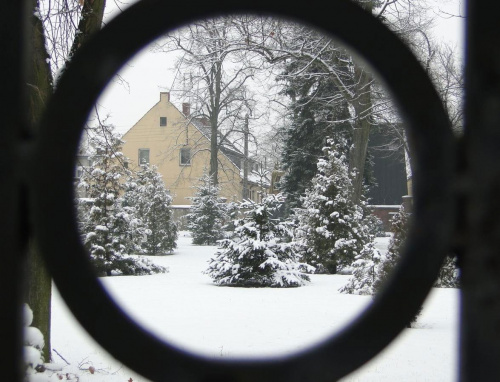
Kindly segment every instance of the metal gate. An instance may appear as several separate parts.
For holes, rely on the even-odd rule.
[[[77,53],[58,85],[41,123],[39,136],[34,139],[24,136],[25,84],[22,67],[26,64],[26,10],[29,1],[3,0],[0,6],[2,89],[0,136],[0,306],[1,370],[9,381],[22,381],[22,342],[21,317],[22,261],[28,240],[35,235],[56,284],[71,311],[91,335],[118,360],[154,381],[260,381],[333,381],[355,370],[377,354],[401,332],[423,302],[432,285],[444,256],[451,251],[458,253],[462,275],[460,326],[460,381],[500,381],[500,178],[500,4],[487,0],[470,0],[467,8],[466,131],[460,140],[454,137],[437,95],[424,72],[405,46],[379,22],[349,1],[332,0],[325,13],[325,2],[317,0],[292,5],[287,1],[254,0],[248,4],[232,1],[196,2],[173,12],[173,4],[164,0],[144,0],[131,7],[111,22]],[[414,223],[402,261],[392,281],[370,308],[345,329],[309,351],[285,358],[264,360],[211,360],[185,353],[145,332],[129,318],[111,301],[94,276],[78,236],[73,207],[72,186],[75,156],[81,131],[95,100],[111,78],[129,58],[143,46],[165,32],[197,18],[236,12],[248,12],[281,16],[311,24],[339,38],[361,54],[375,69],[391,91],[408,126],[416,163],[414,174]],[[125,345],[121,333],[127,333]],[[148,358],[136,357],[147,352]]]

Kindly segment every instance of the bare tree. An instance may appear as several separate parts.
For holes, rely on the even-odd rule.
[[[197,119],[208,122],[210,129],[210,168],[209,173],[213,180],[214,184],[218,184],[218,173],[219,169],[218,154],[221,147],[228,139],[244,122],[245,116],[251,113],[255,113],[255,99],[248,85],[252,80],[256,72],[261,69],[261,62],[254,61],[250,55],[242,49],[247,45],[242,35],[238,33],[236,26],[240,22],[238,18],[228,16],[198,21],[168,35],[165,39],[157,45],[156,50],[167,53],[176,52],[180,53],[175,69],[182,74],[177,86],[171,92],[178,92],[181,97],[189,102],[190,107],[188,116],[190,121]]]
[[[334,84],[335,89],[330,94],[320,93],[315,94],[316,88],[312,85],[306,99],[323,104],[325,110],[331,109],[333,105],[342,105],[349,110],[348,120],[351,126],[351,149],[349,153],[349,170],[353,177],[353,200],[358,201],[361,196],[369,135],[371,126],[376,123],[380,115],[392,111],[392,104],[385,98],[377,96],[380,91],[380,85],[367,65],[353,58],[353,54],[333,39],[306,26],[279,20],[246,18],[245,23],[240,24],[238,31],[245,39],[248,51],[257,53],[267,62],[281,68],[278,78],[285,80],[292,78],[315,79],[326,78]],[[357,0],[361,6],[389,25],[397,33],[410,41],[414,41],[414,36],[427,28],[431,24],[422,1],[396,0],[377,1],[369,0]],[[340,121],[325,113],[316,117],[333,125]],[[297,104],[301,102],[294,93],[292,103]],[[292,71],[290,62],[295,62]]]
[[[414,49],[429,77],[433,83],[447,113],[452,127],[456,134],[461,134],[463,126],[463,117],[464,71],[458,60],[459,55],[456,48],[447,43],[437,42],[425,32],[419,31],[420,45],[413,41],[411,45]],[[376,148],[385,152],[389,155],[403,150],[405,154],[403,160],[408,161],[407,166],[408,175],[411,176],[411,155],[406,138],[404,123],[400,118],[392,102],[383,89],[379,89],[377,96],[380,103],[385,105],[385,112],[378,114],[377,123],[385,128],[380,131],[389,138],[385,145]]]
[[[348,120],[351,126],[351,148],[349,154],[349,170],[353,177],[353,190],[352,197],[356,202],[361,197],[369,136],[372,125],[383,124],[396,127],[395,134],[400,136],[400,141],[406,143],[397,111],[387,94],[368,66],[353,58],[352,54],[333,39],[301,25],[280,24],[278,37],[273,31],[266,30],[261,36],[272,35],[273,43],[266,43],[266,49],[261,49],[262,55],[271,62],[296,63],[294,70],[285,70],[280,75],[281,79],[292,78],[326,78],[334,84],[334,89],[330,94],[320,93],[315,94],[317,88],[311,87],[305,102],[317,102],[324,105],[323,110],[331,110],[332,105],[346,105],[349,112]],[[427,30],[432,26],[433,18],[428,14],[429,9],[423,1],[395,0],[378,1],[358,0],[360,5],[385,23],[422,57],[427,59],[422,61],[425,67],[433,65],[433,56],[421,54],[431,48],[431,42],[427,37]],[[325,122],[333,125],[342,122],[335,118],[328,119],[329,114],[322,116],[318,114],[314,116],[320,122]],[[254,49],[258,52],[261,42],[256,42]],[[293,98],[292,103],[297,104],[301,101]]]
[[[307,99],[323,104],[326,111],[336,104],[350,112],[343,122],[327,113],[315,117],[333,126],[346,121],[351,125],[351,148],[349,154],[349,170],[353,177],[353,201],[361,198],[370,129],[374,125],[384,123],[398,128],[397,132],[404,143],[404,133],[401,129],[401,122],[393,104],[368,66],[353,57],[352,53],[329,36],[324,35],[308,27],[283,20],[253,16],[227,17],[196,23],[172,35],[162,47],[165,52],[176,50],[182,52],[176,67],[184,75],[181,88],[183,96],[195,101],[195,115],[207,117],[211,126],[211,174],[217,174],[217,152],[224,137],[220,132],[232,130],[227,123],[230,118],[242,118],[248,97],[248,85],[257,72],[265,68],[284,81],[291,78],[326,78],[334,84],[335,89],[329,94],[316,93],[315,85],[311,86]],[[434,54],[423,54],[433,49],[426,30],[433,24],[424,0],[356,0],[362,7],[384,22],[417,52],[426,68],[434,64]],[[295,93],[293,103],[301,103]],[[291,71],[291,61],[296,64]],[[241,97],[245,92],[247,97]]]

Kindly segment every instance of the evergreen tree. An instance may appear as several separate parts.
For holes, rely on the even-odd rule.
[[[460,288],[460,274],[457,262],[457,256],[447,256],[444,261],[439,273],[438,279],[434,286],[444,288]]]
[[[282,196],[270,195],[263,199],[261,203],[256,203],[252,201],[246,201],[241,204],[241,209],[245,210],[245,217],[238,220],[235,232],[235,239],[226,239],[221,241],[221,246],[209,263],[209,268],[205,271],[218,285],[229,286],[254,287],[297,287],[303,285],[310,279],[300,271],[301,266],[298,262],[298,257],[295,251],[294,243],[289,240],[292,231],[287,225],[273,218],[273,213],[279,208],[283,201]]]
[[[303,207],[295,210],[298,223],[296,234],[303,261],[315,267],[317,272],[335,273],[349,267],[361,252],[367,243],[371,242],[371,237],[368,232],[368,228],[363,224],[363,210],[362,206],[354,204],[350,197],[351,182],[347,169],[346,159],[343,153],[346,144],[345,140],[335,144],[332,140],[328,140],[328,145],[325,149],[325,158],[321,158],[317,165],[318,171],[312,180],[312,184],[303,198]]]
[[[361,254],[356,259],[352,266],[353,270],[353,274],[346,285],[339,289],[340,293],[359,294],[367,294],[374,295],[380,291],[394,270],[399,260],[402,249],[408,233],[410,222],[410,214],[406,212],[402,204],[399,211],[393,218],[391,228],[393,235],[389,244],[387,253],[381,255],[377,250],[369,251],[363,250]],[[439,277],[435,284],[435,287],[458,287],[458,270],[456,266],[456,260],[452,257],[447,257],[440,271]],[[409,328],[414,323],[421,312],[422,308],[420,309],[408,326]]]
[[[381,262],[376,279],[374,283],[374,293],[377,293],[382,287],[389,277],[391,273],[395,268],[400,257],[400,252],[401,252],[408,233],[410,218],[410,214],[406,212],[404,207],[402,204],[399,211],[393,218],[391,224],[391,229],[393,235],[390,241],[387,253]]]
[[[141,220],[145,227],[147,236],[147,240],[142,242],[142,248],[147,255],[160,255],[171,253],[176,246],[176,243],[178,231],[177,226],[173,220],[171,206],[172,199],[165,187],[161,174],[158,173],[156,166],[142,165],[140,171],[136,173],[134,178],[126,186],[127,190],[124,195],[124,204],[135,208],[137,216]]]
[[[197,191],[194,197],[190,198],[192,201],[190,212],[187,216],[188,223],[187,228],[192,234],[193,244],[202,245],[215,245],[217,241],[223,239],[224,235],[224,229],[225,213],[226,209],[224,201],[219,197],[220,189],[219,185],[214,185],[212,178],[206,174],[201,177],[199,186],[196,186]]]
[[[338,91],[334,82],[326,76],[313,75],[322,71],[315,62],[307,66],[303,59],[299,58],[289,63],[280,77],[285,82],[283,91],[291,100],[289,108],[290,124],[284,130],[284,147],[281,160],[285,174],[281,182],[281,191],[286,194],[286,210],[287,214],[301,205],[301,197],[310,185],[312,179],[316,173],[318,160],[323,154],[322,147],[326,145],[325,137],[347,137],[350,131],[349,116],[345,102],[331,102],[331,96]],[[297,76],[289,75],[304,67],[308,67],[303,75]],[[326,102],[328,98],[330,102]]]
[[[225,205],[225,211],[226,223],[223,228],[226,234],[226,235],[230,235],[234,232],[236,227],[235,223],[238,218],[239,218],[240,208],[239,204],[236,202],[227,202]]]
[[[131,175],[125,164],[126,160],[121,151],[122,141],[116,137],[112,127],[100,125],[89,140],[94,151],[90,158],[91,165],[83,172],[79,186],[84,188],[91,201],[89,209],[80,208],[80,227],[82,232],[84,244],[88,251],[98,274],[108,276],[117,274],[136,275],[164,272],[165,268],[157,266],[140,257],[132,256],[144,253],[142,243],[146,237],[146,230],[143,223],[136,215],[136,207],[124,205],[121,195],[125,190],[126,179]]]
[[[391,228],[393,235],[390,242],[387,255],[381,263],[381,268],[375,286],[375,290],[378,291],[387,279],[397,263],[409,230],[411,214],[405,211],[404,205],[401,205],[400,210],[394,217],[392,221]],[[456,261],[456,257],[452,256],[447,256],[444,261],[440,269],[438,278],[433,286],[437,287],[454,288],[459,287],[459,272]]]
[[[379,251],[375,247],[373,243],[367,243],[359,255],[358,254],[351,266],[352,270],[352,275],[347,284],[338,290],[342,293],[365,295],[374,295],[374,284],[377,279],[380,266],[383,257]]]
[[[384,257],[380,264],[375,281],[373,285],[374,290],[374,294],[380,291],[392,272],[393,272],[400,258],[401,251],[403,250],[404,243],[406,239],[410,223],[410,214],[405,210],[404,205],[401,205],[399,212],[393,217],[391,228],[393,235],[390,242],[387,253]],[[416,321],[422,310],[421,306],[415,316],[407,326],[409,328]]]

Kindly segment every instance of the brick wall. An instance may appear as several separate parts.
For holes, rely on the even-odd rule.
[[[400,205],[371,205],[367,207],[373,212],[371,213],[383,221],[384,229],[386,232],[390,231],[392,217],[400,210]]]

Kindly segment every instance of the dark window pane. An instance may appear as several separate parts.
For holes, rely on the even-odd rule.
[[[139,165],[149,164],[150,162],[149,156],[150,152],[149,149],[139,149]]]
[[[190,148],[181,148],[180,153],[180,164],[183,165],[190,165],[191,163],[191,155]]]

